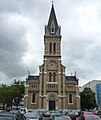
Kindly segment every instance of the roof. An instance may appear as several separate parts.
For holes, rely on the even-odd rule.
[[[33,82],[38,81],[39,81],[39,76],[29,75],[27,79],[25,80],[30,81],[35,81]],[[69,81],[74,81],[78,82],[78,78],[77,80],[76,76],[66,76],[66,82]]]
[[[27,79],[25,80],[39,80],[39,76],[29,75]]]
[[[79,80],[75,77],[77,76],[66,76],[66,81],[77,81]]]

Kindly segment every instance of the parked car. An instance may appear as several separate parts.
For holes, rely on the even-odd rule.
[[[88,111],[81,111],[81,114],[94,114],[92,112]]]
[[[19,113],[15,113],[5,112],[1,112],[0,115],[0,120],[26,120],[24,115],[18,112]]]
[[[71,118],[65,115],[60,115],[62,116],[54,116],[53,120],[73,120]]]
[[[76,120],[77,116],[73,111],[69,111],[67,114],[67,116],[69,116],[72,120]]]
[[[51,112],[50,116],[50,120],[53,120],[54,116],[58,116],[57,117],[61,116],[61,115],[60,111],[54,111],[52,112]]]
[[[13,109],[8,112],[12,113],[18,113],[18,110],[14,109]]]
[[[42,119],[42,115],[41,111],[37,110],[33,110],[35,111],[33,113],[37,115],[38,119],[41,120]]]
[[[101,120],[101,118],[99,116],[91,114],[81,114],[79,118],[77,119],[80,120]]]
[[[95,114],[98,115],[101,119],[101,111],[99,111]]]
[[[51,113],[50,115],[50,111],[47,110],[43,112],[43,116],[46,117],[50,117]]]
[[[72,110],[72,113],[73,111],[78,118],[79,114],[80,110],[74,110],[76,109]]]
[[[34,112],[34,109],[27,109],[28,112]]]
[[[24,114],[26,119],[27,120],[39,120],[39,119],[36,113],[35,115],[33,112],[29,112]]]

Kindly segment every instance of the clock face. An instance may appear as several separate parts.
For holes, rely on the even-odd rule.
[[[50,70],[56,70],[58,68],[55,66],[58,66],[54,63],[49,63],[48,68]]]
[[[53,68],[54,66],[53,62],[52,64],[51,62],[50,67]]]

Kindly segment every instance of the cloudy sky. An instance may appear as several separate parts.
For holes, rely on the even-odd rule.
[[[39,70],[39,66],[43,63],[44,31],[44,25],[47,24],[51,8],[52,0],[0,0],[0,83],[9,83],[15,79],[20,79],[24,80],[27,76],[29,70],[33,74],[38,75]],[[66,66],[66,75],[70,75],[77,71],[77,76],[79,79],[79,83],[81,86],[89,81],[94,80],[101,80],[101,0],[54,0],[54,6],[58,22],[62,29],[62,38],[61,42],[62,52],[62,64]]]

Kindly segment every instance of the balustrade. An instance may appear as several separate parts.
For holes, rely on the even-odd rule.
[[[47,84],[47,88],[46,86],[47,89],[45,90],[50,91],[58,91],[58,84]]]
[[[28,91],[39,91],[39,85],[37,84],[33,84],[29,85]]]

